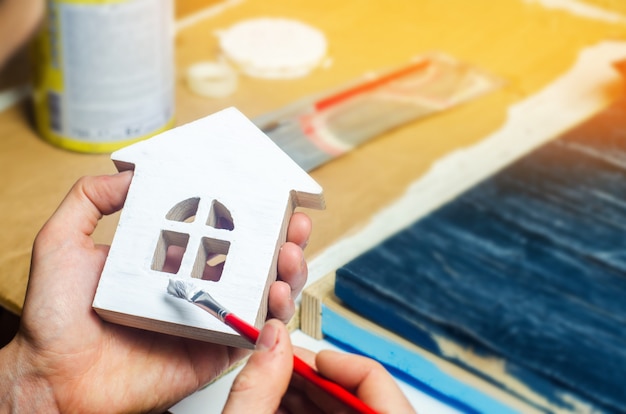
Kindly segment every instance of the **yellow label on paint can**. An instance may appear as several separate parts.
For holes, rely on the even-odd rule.
[[[35,88],[34,101],[37,129],[44,138],[54,144],[67,149],[83,152],[109,152],[161,132],[173,125],[174,107],[173,0],[49,0],[46,20],[35,42]]]

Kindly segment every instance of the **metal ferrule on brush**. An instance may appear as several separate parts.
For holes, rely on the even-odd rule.
[[[210,295],[207,292],[200,290],[191,297],[190,301],[199,307],[205,310],[224,322],[225,318],[230,312],[225,309]]]

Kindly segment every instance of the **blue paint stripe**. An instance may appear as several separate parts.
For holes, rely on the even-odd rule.
[[[346,344],[358,352],[375,359],[386,366],[394,368],[415,380],[417,388],[437,399],[461,411],[468,413],[495,413],[500,414],[517,413],[512,408],[442,371],[435,363],[387,338],[379,336],[354,324],[331,309],[322,305],[322,330],[324,334],[338,342]]]

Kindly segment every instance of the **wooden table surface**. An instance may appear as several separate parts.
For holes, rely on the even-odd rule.
[[[503,124],[509,106],[538,91],[572,66],[581,49],[607,39],[626,39],[626,23],[592,19],[562,10],[548,9],[536,2],[521,0],[412,0],[370,1],[346,0],[339,2],[328,0],[248,0],[224,2],[224,11],[189,25],[181,25],[176,37],[177,90],[176,97],[176,123],[182,124],[229,106],[235,106],[251,118],[280,107],[302,97],[340,85],[369,71],[401,65],[414,56],[431,51],[442,51],[485,70],[505,81],[502,88],[469,103],[399,128],[367,143],[346,155],[314,170],[311,175],[324,187],[328,210],[310,212],[315,229],[306,254],[310,258],[327,246],[362,227],[372,215],[402,195],[409,184],[424,174],[436,160],[453,151],[476,143]],[[18,104],[0,113],[0,215],[3,229],[0,233],[0,305],[16,313],[21,311],[27,282],[32,242],[38,230],[52,213],[74,181],[81,176],[114,173],[115,169],[108,155],[93,155],[74,153],[53,147],[39,138],[33,128],[26,104]],[[193,95],[185,86],[182,74],[185,68],[196,61],[214,59],[217,53],[217,40],[213,33],[243,19],[271,15],[298,19],[320,28],[328,36],[330,64],[301,79],[268,81],[241,77],[238,91],[228,98],[210,99]],[[177,15],[180,21],[218,3],[214,1],[180,0]],[[110,242],[118,216],[104,218],[94,237],[99,242]],[[620,0],[587,0],[586,4],[626,14],[626,3]]]

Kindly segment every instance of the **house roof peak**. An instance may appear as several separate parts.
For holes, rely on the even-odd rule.
[[[159,174],[179,174],[183,177],[217,177],[220,181],[239,188],[243,191],[250,186],[262,187],[266,186],[283,187],[285,191],[295,191],[303,206],[317,208],[323,207],[322,188],[268,137],[236,108],[231,107],[198,120],[165,132],[155,137],[126,147],[113,153],[112,158],[120,170],[149,168]]]

